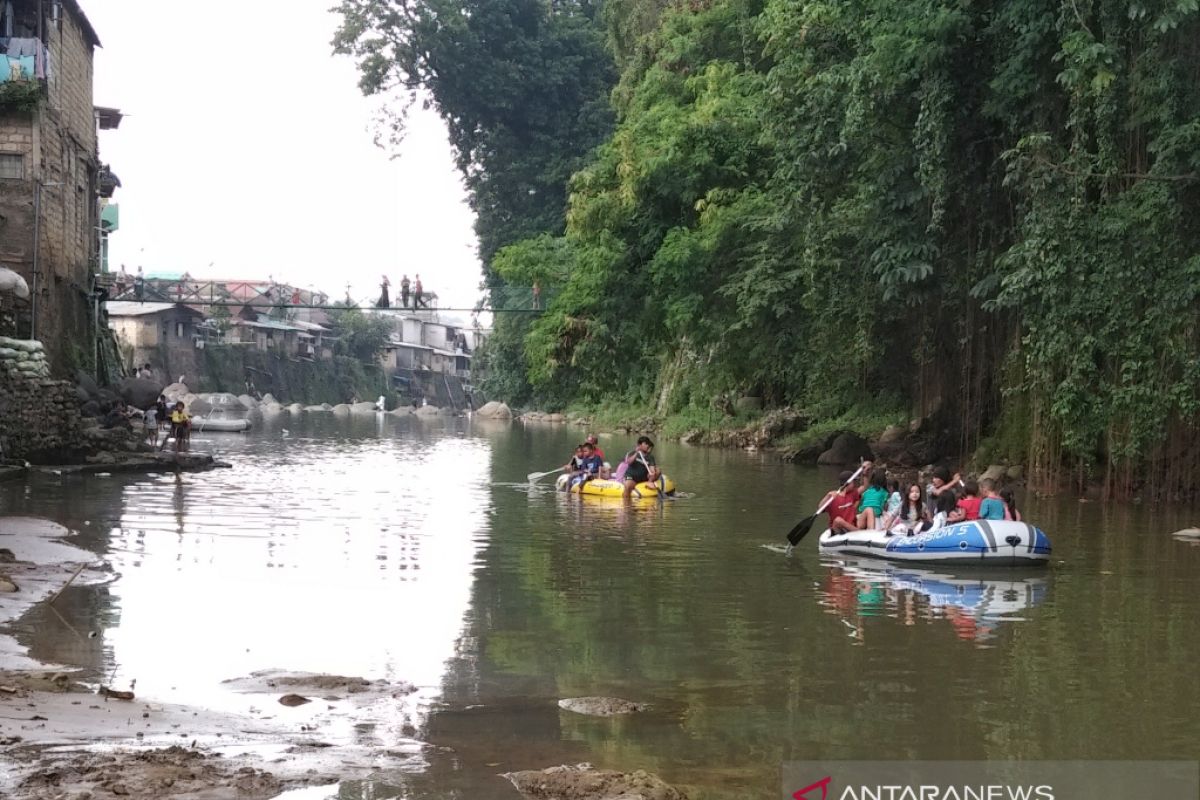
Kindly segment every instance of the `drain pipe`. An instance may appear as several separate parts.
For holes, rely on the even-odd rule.
[[[31,312],[31,326],[30,339],[36,339],[38,308],[38,301],[40,278],[40,243],[41,221],[42,189],[49,187],[60,187],[64,185],[60,182],[43,183],[39,177],[35,182],[34,195],[34,218],[33,267],[33,277]]]
[[[42,183],[39,178],[34,185],[34,215],[32,283],[31,318],[30,340],[36,339],[39,288],[40,252],[40,227]]]

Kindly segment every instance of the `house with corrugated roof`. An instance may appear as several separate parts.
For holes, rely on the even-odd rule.
[[[148,363],[158,366],[170,360],[166,351],[172,351],[189,359],[201,336],[200,329],[205,316],[199,310],[180,303],[108,301],[105,305],[110,327],[115,333],[127,368],[132,369]]]

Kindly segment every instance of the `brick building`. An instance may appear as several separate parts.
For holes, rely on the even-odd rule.
[[[33,292],[27,307],[16,308],[17,335],[42,339],[50,353],[52,368],[61,372],[74,365],[90,365],[98,331],[96,292],[100,222],[98,198],[113,186],[113,177],[98,163],[97,116],[93,101],[93,54],[100,40],[76,0],[5,0],[0,3],[0,262],[24,276]]]

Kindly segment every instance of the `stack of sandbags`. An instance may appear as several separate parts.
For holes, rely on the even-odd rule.
[[[34,340],[24,340],[0,337],[0,371],[6,372],[12,377],[22,377],[27,379],[48,378],[50,373],[42,342]]]

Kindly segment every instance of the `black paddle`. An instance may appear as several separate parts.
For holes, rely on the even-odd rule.
[[[789,546],[794,547],[808,534],[816,518],[825,511],[834,498],[830,495],[819,507],[814,514],[800,521],[787,535]],[[839,491],[854,482],[863,471],[863,467],[861,466],[839,489]]]

